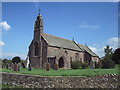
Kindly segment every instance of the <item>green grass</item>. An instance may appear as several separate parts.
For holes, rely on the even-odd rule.
[[[111,69],[88,69],[90,68],[84,69],[62,69],[56,70],[50,69],[50,71],[45,71],[47,70],[43,69],[32,68],[32,71],[28,71],[28,69],[27,68],[23,69],[21,67],[21,71],[17,72],[7,69],[2,69],[2,72],[14,73],[27,74],[37,75],[44,76],[93,76],[98,75],[113,74],[118,74],[118,64],[115,68]]]

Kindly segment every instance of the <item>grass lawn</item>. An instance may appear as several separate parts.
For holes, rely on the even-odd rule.
[[[56,70],[50,69],[50,71],[46,71],[45,69],[40,69],[32,68],[32,71],[28,71],[28,70],[26,67],[25,69],[21,68],[21,71],[17,72],[7,69],[4,69],[0,70],[0,71],[4,72],[13,73],[28,74],[36,75],[45,76],[93,76],[98,75],[113,74],[117,74],[118,76],[118,65],[116,65],[116,67],[112,69],[88,69],[90,68],[84,69],[62,69]]]

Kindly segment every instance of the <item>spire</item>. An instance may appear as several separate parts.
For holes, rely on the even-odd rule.
[[[38,12],[39,10],[38,15],[35,22],[34,27],[34,39],[39,40],[40,40],[41,35],[43,32],[43,21],[41,13],[40,15],[40,10],[39,8]]]

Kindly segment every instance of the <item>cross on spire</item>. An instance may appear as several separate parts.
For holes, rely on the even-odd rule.
[[[40,15],[40,8],[39,11],[38,15]]]

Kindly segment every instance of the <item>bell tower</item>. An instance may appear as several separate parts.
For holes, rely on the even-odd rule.
[[[40,10],[39,8],[39,12],[34,25],[34,39],[36,40],[40,40],[41,42],[41,35],[43,32],[43,21],[41,13],[40,15]]]

